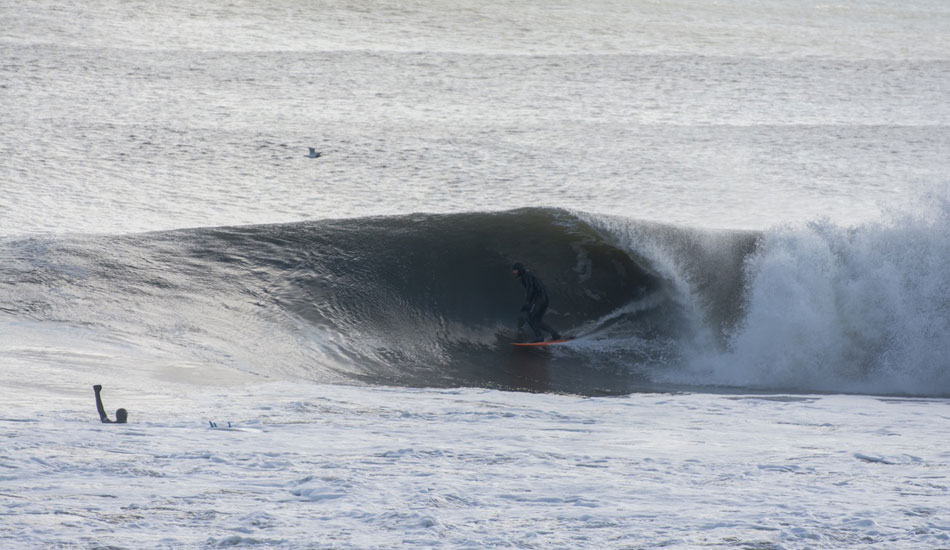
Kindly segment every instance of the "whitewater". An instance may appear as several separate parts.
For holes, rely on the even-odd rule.
[[[0,0],[0,546],[6,548],[565,548],[950,549],[950,155],[950,9],[939,0],[811,2],[728,0],[723,2],[614,0],[500,3],[453,1],[139,3]],[[541,276],[553,297],[547,320],[574,341],[544,350],[514,350],[520,289],[508,268],[523,261]],[[99,423],[91,385],[102,384],[106,413],[128,408],[128,424]]]

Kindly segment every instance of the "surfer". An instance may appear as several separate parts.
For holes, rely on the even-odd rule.
[[[102,386],[98,384],[93,386],[96,402],[97,409],[102,423],[127,423],[127,413],[126,409],[122,408],[117,409],[115,415],[117,420],[113,421],[108,418],[103,406],[100,394]]]
[[[512,273],[519,278],[525,290],[526,301],[520,310],[526,315],[519,319],[519,330],[522,328],[526,317],[527,321],[535,336],[534,342],[542,342],[544,338],[543,332],[550,333],[553,341],[561,338],[558,332],[542,321],[547,308],[549,301],[546,289],[540,279],[520,263],[514,263],[512,267]]]

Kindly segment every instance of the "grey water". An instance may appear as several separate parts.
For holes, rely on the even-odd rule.
[[[174,358],[300,377],[302,364],[349,379],[372,365],[413,364],[431,382],[500,384],[479,374],[457,378],[473,355],[505,347],[501,300],[512,295],[493,278],[514,258],[542,264],[565,301],[551,315],[590,336],[570,365],[624,365],[620,389],[646,382],[811,391],[874,391],[930,395],[950,392],[944,361],[948,351],[945,264],[950,136],[950,7],[933,0],[906,2],[539,2],[265,2],[193,3],[27,2],[0,5],[0,228],[4,255],[0,310],[8,333],[54,347],[65,325],[157,362]],[[458,288],[459,296],[486,306],[472,325],[473,308],[453,309],[402,294],[406,287],[369,279],[365,286],[390,302],[372,322],[363,302],[333,306],[327,295],[350,288],[328,275],[317,284],[300,283],[330,264],[349,261],[352,274],[410,273],[427,250],[418,230],[437,226],[446,252],[465,236],[431,221],[445,213],[470,235],[490,235],[495,248],[460,247],[483,261],[491,297],[479,285]],[[338,219],[353,246],[317,252],[304,246],[259,264],[249,248],[209,241],[189,228],[252,233],[267,243],[288,243],[300,225]],[[591,258],[589,241],[554,235],[566,225],[597,233],[595,249],[609,248],[648,273],[662,293],[612,295],[597,303],[606,286],[584,286],[587,274],[617,274],[615,263]],[[360,229],[382,214],[417,228],[412,262],[363,245]],[[468,263],[457,259],[439,271],[441,284]],[[544,253],[547,247],[571,250],[554,263]],[[278,293],[299,283],[316,295]],[[448,363],[461,370],[448,376],[432,367]],[[400,370],[385,380],[403,381],[410,371]],[[252,224],[277,224],[268,229],[235,229]]]
[[[130,4],[114,2],[20,2],[3,5],[0,132],[0,233],[96,232],[119,233],[198,226],[232,225],[417,212],[461,212],[533,207],[554,207],[690,226],[757,229],[824,216],[847,224],[877,219],[882,209],[946,182],[950,136],[950,57],[945,39],[950,15],[944,2],[920,0],[909,2],[782,3],[527,2],[514,6],[474,2],[264,2]],[[325,153],[318,159],[308,159],[308,146]]]

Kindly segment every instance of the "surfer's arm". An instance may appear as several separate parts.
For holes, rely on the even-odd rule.
[[[98,384],[93,386],[95,394],[96,405],[98,413],[100,417],[101,422],[106,423],[113,423],[107,416],[103,406],[100,394],[102,386]]]

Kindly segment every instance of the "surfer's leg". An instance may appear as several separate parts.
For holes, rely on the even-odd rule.
[[[550,334],[551,334],[552,340],[559,340],[561,337],[559,333],[549,325],[543,322],[541,322],[539,326],[542,330]]]
[[[532,327],[535,331],[537,337],[543,337],[542,331],[550,334],[553,340],[557,340],[560,339],[560,334],[549,325],[543,321],[543,317],[545,314],[548,306],[548,302],[544,300],[538,307],[535,313],[534,321]]]
[[[556,340],[560,338],[559,333],[542,320],[545,314],[549,303],[545,300],[545,301],[537,305],[529,317],[529,323],[534,332],[536,339],[543,340],[545,332],[551,334],[552,339]]]
[[[546,303],[535,304],[535,306],[528,313],[528,323],[533,332],[535,337],[535,341],[543,341],[544,333],[543,335],[542,328],[543,324],[541,319],[546,309],[547,305]]]
[[[535,341],[542,341],[544,336],[541,330],[541,327],[538,319],[534,316],[529,316],[528,323],[533,332],[535,337]]]

